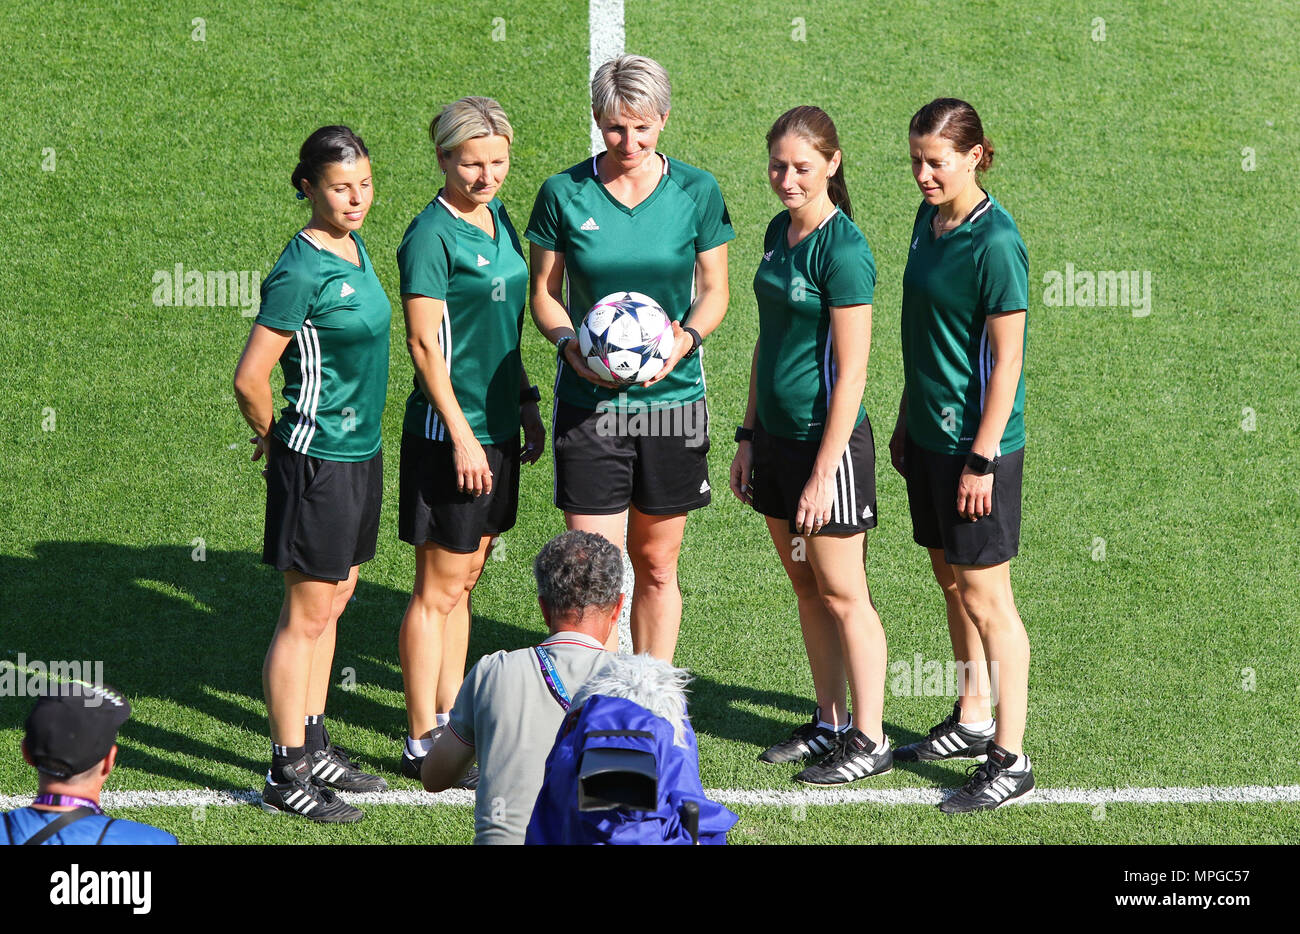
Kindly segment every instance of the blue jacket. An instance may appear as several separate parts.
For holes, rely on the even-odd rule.
[[[174,845],[178,843],[175,836],[148,825],[104,815],[90,815],[66,826],[45,841],[43,845],[111,845],[115,844],[136,845]],[[0,845],[21,845],[65,812],[46,811],[26,806],[0,815]]]
[[[693,844],[681,821],[680,808],[685,801],[694,800],[699,804],[700,844],[726,844],[726,834],[739,819],[733,812],[705,797],[699,776],[696,738],[688,719],[685,724],[685,748],[674,744],[672,725],[634,702],[620,698],[596,695],[564,719],[546,764],[546,775],[526,832],[526,844]],[[600,747],[636,749],[655,753],[658,773],[658,808],[652,812],[617,810],[579,812],[578,807],[578,768],[585,750]],[[654,738],[630,736],[591,736],[592,731],[648,731]]]

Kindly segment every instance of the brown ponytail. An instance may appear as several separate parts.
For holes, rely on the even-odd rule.
[[[962,100],[951,98],[939,98],[930,102],[915,113],[909,125],[909,135],[916,136],[937,135],[949,141],[956,152],[967,153],[977,145],[983,146],[983,153],[976,167],[976,173],[982,173],[991,168],[994,158],[994,145],[984,134],[981,120],[972,105]]]

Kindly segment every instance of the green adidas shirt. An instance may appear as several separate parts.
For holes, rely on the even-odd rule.
[[[364,461],[375,455],[381,448],[381,419],[387,393],[391,306],[360,237],[353,232],[360,262],[357,266],[324,248],[305,229],[290,240],[261,287],[261,304],[256,323],[294,333],[279,361],[285,380],[283,395],[287,402],[273,431],[291,450],[330,461]]]
[[[732,240],[735,235],[717,183],[711,174],[663,156],[663,174],[654,192],[635,208],[628,208],[612,197],[596,175],[596,156],[548,179],[539,191],[525,236],[538,246],[564,255],[567,305],[575,331],[596,301],[614,292],[637,291],[656,300],[671,320],[682,321],[692,302],[696,256]],[[557,372],[556,397],[576,406],[591,410],[621,394],[644,403],[678,404],[696,401],[705,395],[701,353],[681,360],[671,374],[648,389],[637,385],[619,390],[605,389],[576,376],[561,359]]]
[[[454,395],[479,443],[503,444],[520,434],[519,402],[521,365],[520,344],[528,275],[519,240],[501,201],[495,198],[487,205],[494,219],[495,237],[454,214],[441,195],[412,220],[398,249],[401,294],[426,296],[445,302],[438,334],[439,347],[448,366]],[[402,431],[435,440],[447,440],[445,423],[417,382],[407,401]]]
[[[939,453],[960,454],[969,452],[982,418],[986,385],[994,363],[989,345],[986,319],[993,314],[1028,309],[1028,264],[1026,247],[1010,214],[990,195],[957,227],[936,240],[931,230],[937,207],[923,203],[917,213],[904,276],[901,320],[908,432],[920,447]],[[1001,440],[999,454],[1017,451],[1025,445],[1024,412],[1025,377],[1023,365],[1013,409]]]
[[[773,435],[798,440],[818,440],[823,434],[830,396],[837,378],[830,308],[872,303],[876,276],[874,259],[861,229],[837,208],[812,232],[792,248],[788,246],[789,212],[781,211],[769,224],[764,240],[764,252],[753,283],[759,311],[759,351],[757,363],[757,413],[764,430]],[[855,426],[866,416],[860,404]]]

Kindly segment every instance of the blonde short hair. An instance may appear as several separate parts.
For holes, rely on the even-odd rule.
[[[498,102],[490,98],[470,96],[460,99],[443,107],[430,125],[429,135],[440,153],[448,153],[469,139],[497,135],[504,136],[509,144],[513,142],[513,128]]]
[[[654,60],[638,55],[623,55],[605,62],[598,68],[591,85],[593,110],[598,121],[621,112],[645,116],[662,116],[669,111],[671,100],[671,86],[666,70]]]

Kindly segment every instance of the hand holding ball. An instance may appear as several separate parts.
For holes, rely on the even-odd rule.
[[[587,365],[599,376],[624,386],[645,382],[653,378],[663,369],[674,348],[674,335],[671,321],[661,307],[651,298],[638,292],[615,292],[601,299],[588,312],[577,332],[579,350]]]

